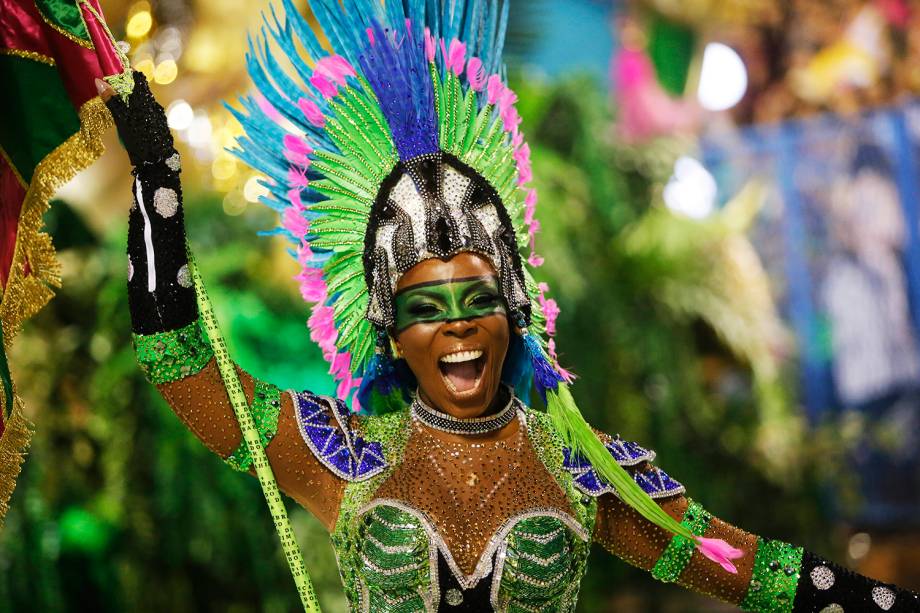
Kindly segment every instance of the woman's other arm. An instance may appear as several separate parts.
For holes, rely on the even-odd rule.
[[[891,585],[875,581],[843,568],[802,548],[779,541],[764,539],[728,524],[711,515],[700,505],[680,495],[661,500],[660,504],[673,517],[683,522],[695,535],[723,539],[746,553],[743,557],[734,561],[738,573],[731,573],[707,559],[686,539],[674,536],[651,524],[613,495],[609,494],[600,497],[595,536],[606,549],[630,563],[651,572],[656,579],[677,584],[738,606],[743,610],[761,613],[784,613],[870,611],[919,612],[920,606],[918,595]]]

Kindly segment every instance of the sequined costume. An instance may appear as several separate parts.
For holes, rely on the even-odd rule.
[[[311,326],[341,379],[338,398],[280,389],[238,370],[249,406],[279,486],[326,525],[335,549],[346,594],[355,611],[573,611],[592,541],[655,576],[754,611],[919,611],[917,595],[861,577],[789,544],[760,538],[720,521],[686,496],[682,485],[652,463],[655,454],[637,444],[585,429],[545,335],[538,291],[518,250],[528,243],[533,213],[526,203],[529,166],[510,92],[497,74],[502,34],[506,12],[496,3],[386,2],[321,0],[311,6],[339,55],[326,56],[300,16],[285,1],[286,19],[267,24],[269,32],[290,57],[293,31],[316,61],[313,72],[302,61],[293,65],[314,93],[296,100],[296,85],[267,58],[268,50],[253,50],[249,68],[270,106],[244,98],[242,157],[272,177],[270,203],[276,204],[305,264],[302,277],[314,306]],[[140,75],[129,99],[108,102],[135,167],[135,203],[128,222],[129,296],[138,360],[149,378],[192,432],[236,469],[249,470],[251,462],[200,320],[187,262],[178,159],[161,110]],[[393,292],[399,276],[427,257],[449,258],[468,250],[486,258],[499,276],[503,302],[517,331],[507,361],[524,369],[510,368],[494,405],[500,409],[480,421],[455,419],[411,395],[412,375],[403,372],[387,341],[394,322]],[[547,399],[547,413],[530,410],[515,393],[532,385]],[[361,413],[346,405],[360,377]],[[717,553],[735,547],[742,555],[733,562]],[[273,112],[300,129],[285,133]],[[323,318],[335,334],[323,339]],[[458,75],[470,68],[462,88]]]

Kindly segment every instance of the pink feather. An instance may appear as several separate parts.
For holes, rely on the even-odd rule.
[[[463,70],[465,62],[466,49],[466,45],[455,38],[450,43],[447,53],[446,62],[448,69],[458,76]]]
[[[488,78],[486,86],[487,90],[487,100],[489,104],[496,104],[501,97],[505,89],[500,76],[497,74],[493,74]]]
[[[325,98],[329,99],[337,95],[338,90],[335,84],[325,77],[326,76],[318,71],[315,71],[309,80],[310,84],[314,86]]]
[[[722,539],[716,539],[699,537],[697,547],[704,556],[710,560],[720,565],[726,571],[733,574],[737,574],[737,568],[730,560],[740,558],[746,555],[744,551],[734,547]]]
[[[325,123],[325,117],[316,103],[311,100],[304,98],[300,98],[298,102],[299,107],[308,121],[318,127],[323,127]]]
[[[482,90],[486,80],[486,75],[481,60],[477,57],[471,57],[467,63],[467,72],[466,70],[467,79],[472,89],[477,92]]]
[[[426,27],[424,30],[424,45],[426,57],[428,59],[429,63],[434,61],[436,53],[436,44],[430,32],[430,29]]]

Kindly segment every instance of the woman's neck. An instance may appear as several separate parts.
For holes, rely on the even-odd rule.
[[[520,421],[512,418],[509,423],[499,429],[477,434],[460,434],[442,431],[431,427],[421,422],[417,422],[419,427],[432,436],[445,442],[464,443],[486,443],[504,440],[516,434],[520,426]],[[496,414],[506,407],[511,399],[512,393],[511,388],[501,384],[485,411],[474,417],[486,417]],[[421,401],[433,409],[446,414],[452,415],[431,403],[424,391],[420,388],[418,392]]]

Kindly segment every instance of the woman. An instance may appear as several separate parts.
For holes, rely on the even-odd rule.
[[[343,400],[287,391],[239,372],[255,422],[279,486],[320,519],[330,532],[347,595],[355,611],[573,611],[591,540],[665,581],[672,581],[754,611],[920,610],[916,595],[860,577],[795,546],[759,538],[720,521],[683,495],[684,487],[650,463],[655,455],[639,445],[590,431],[576,408],[545,332],[544,296],[527,271],[520,249],[533,243],[535,193],[525,188],[530,179],[529,151],[519,131],[514,95],[498,75],[507,6],[491,2],[402,2],[312,0],[312,9],[336,53],[329,56],[288,1],[284,18],[265,25],[303,83],[295,84],[260,44],[248,57],[249,69],[265,100],[244,98],[237,115],[247,131],[236,154],[271,178],[269,201],[282,213],[283,229],[297,243],[302,293],[315,305],[309,324],[340,382],[339,397],[346,398],[355,387],[363,412],[351,414]],[[252,466],[208,343],[202,331],[187,262],[177,155],[162,112],[140,75],[130,98],[108,100],[136,171],[129,231],[129,296],[139,362],[177,414],[204,443],[241,471]],[[547,413],[532,412],[521,399],[533,383],[546,400]]]

